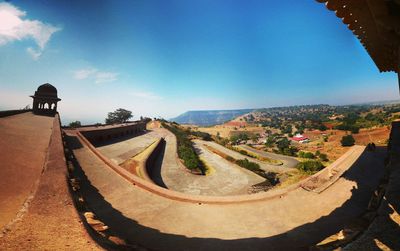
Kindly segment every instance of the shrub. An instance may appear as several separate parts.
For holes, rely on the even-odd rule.
[[[176,136],[177,140],[178,149],[178,154],[179,158],[183,160],[185,166],[190,170],[194,170],[199,169],[204,175],[206,172],[206,168],[202,161],[199,158],[193,147],[192,143],[188,137],[189,136],[188,131],[185,131],[181,129],[176,126],[170,126],[166,123],[162,123],[162,126],[172,132]]]
[[[315,157],[315,155],[314,154],[310,152],[305,152],[301,151],[298,153],[298,157],[303,158],[307,158],[314,159]]]
[[[307,161],[301,162],[297,164],[297,169],[298,169],[303,172],[307,173],[312,174],[321,170],[325,167],[324,166],[320,161],[309,160]]]
[[[347,136],[343,136],[341,140],[342,147],[343,146],[353,146],[355,142],[355,141],[352,135],[345,135]]]
[[[229,156],[226,156],[225,159],[231,162],[235,162],[236,161],[233,157]]]
[[[248,153],[244,150],[239,150],[239,154],[240,153],[244,155],[248,155]]]
[[[257,171],[261,170],[259,164],[249,161],[246,157],[245,159],[237,160],[236,159],[236,164],[238,164],[238,165],[251,171]]]
[[[328,161],[329,160],[326,154],[320,153],[319,158],[321,161]]]
[[[211,141],[212,139],[211,135],[209,133],[197,131],[190,131],[189,129],[189,133],[206,141]]]

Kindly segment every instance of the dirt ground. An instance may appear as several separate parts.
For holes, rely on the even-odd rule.
[[[212,127],[198,127],[193,129],[196,129],[202,132],[206,132],[210,134],[215,136],[219,133],[221,137],[229,138],[230,137],[232,132],[239,132],[237,131],[244,132],[251,132],[255,134],[259,133],[260,134],[264,132],[265,132],[265,128],[261,127],[248,126],[244,127],[235,126],[230,124],[225,124],[221,125],[217,125]]]
[[[329,160],[332,162],[337,159],[347,151],[348,147],[342,147],[340,141],[344,135],[348,134],[348,132],[332,129],[334,130],[321,131],[317,130],[309,131],[305,130],[304,135],[308,137],[311,141],[311,142],[304,144],[293,142],[293,145],[304,151],[310,151],[314,153],[318,150],[322,153],[327,154]],[[389,138],[390,129],[389,125],[381,127],[368,129],[361,129],[359,133],[353,135],[357,145],[366,145],[372,142],[379,146],[385,146],[388,138]],[[211,127],[195,127],[191,126],[191,128],[199,131],[206,132],[212,135],[216,135],[219,133],[220,137],[228,138],[231,136],[232,132],[237,131],[257,133],[261,134],[261,133],[265,132],[265,128],[261,127],[252,126],[240,127],[232,126],[228,123],[222,125],[218,125]],[[328,141],[324,143],[324,135],[328,135]],[[278,130],[270,130],[274,132]]]
[[[322,153],[327,154],[329,160],[334,161],[342,155],[348,150],[348,147],[341,146],[341,140],[344,135],[348,134],[347,132],[338,130],[329,130],[322,132],[318,130],[311,131],[307,131],[303,134],[306,136],[312,141],[306,144],[294,143],[295,146],[304,151],[310,151],[314,153],[318,150]],[[373,142],[379,146],[385,146],[390,133],[390,127],[385,126],[383,127],[368,129],[361,129],[358,134],[353,134],[355,141],[355,145],[366,145]],[[324,143],[323,135],[328,135],[328,141]]]

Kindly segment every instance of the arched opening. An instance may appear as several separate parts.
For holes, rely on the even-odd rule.
[[[51,110],[55,110],[55,103],[52,103],[51,106]]]
[[[49,104],[47,103],[44,104],[44,109],[49,109]]]

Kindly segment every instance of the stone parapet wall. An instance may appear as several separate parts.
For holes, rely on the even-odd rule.
[[[31,112],[32,110],[33,109],[29,109],[27,110],[12,110],[0,111],[0,118],[3,117],[5,117],[19,114],[27,112]]]
[[[103,126],[105,127],[100,126],[92,129],[87,130],[87,129],[83,130],[77,129],[84,136],[93,144],[102,144],[100,143],[123,137],[131,136],[136,135],[146,130],[146,122],[138,122],[134,123],[124,124],[120,126]]]

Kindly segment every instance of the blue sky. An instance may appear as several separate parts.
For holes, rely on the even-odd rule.
[[[135,117],[145,116],[170,118],[189,110],[253,108],[315,103],[343,104],[394,99],[398,99],[397,76],[392,73],[380,73],[369,56],[356,38],[336,16],[323,5],[315,1],[301,0],[258,1],[254,0],[200,0],[70,1],[19,1],[0,2],[0,109],[21,108],[32,102],[30,96],[39,85],[48,82],[57,87],[61,100],[59,110],[64,122],[79,120],[85,123],[103,121],[107,113],[120,107],[132,110]]]

